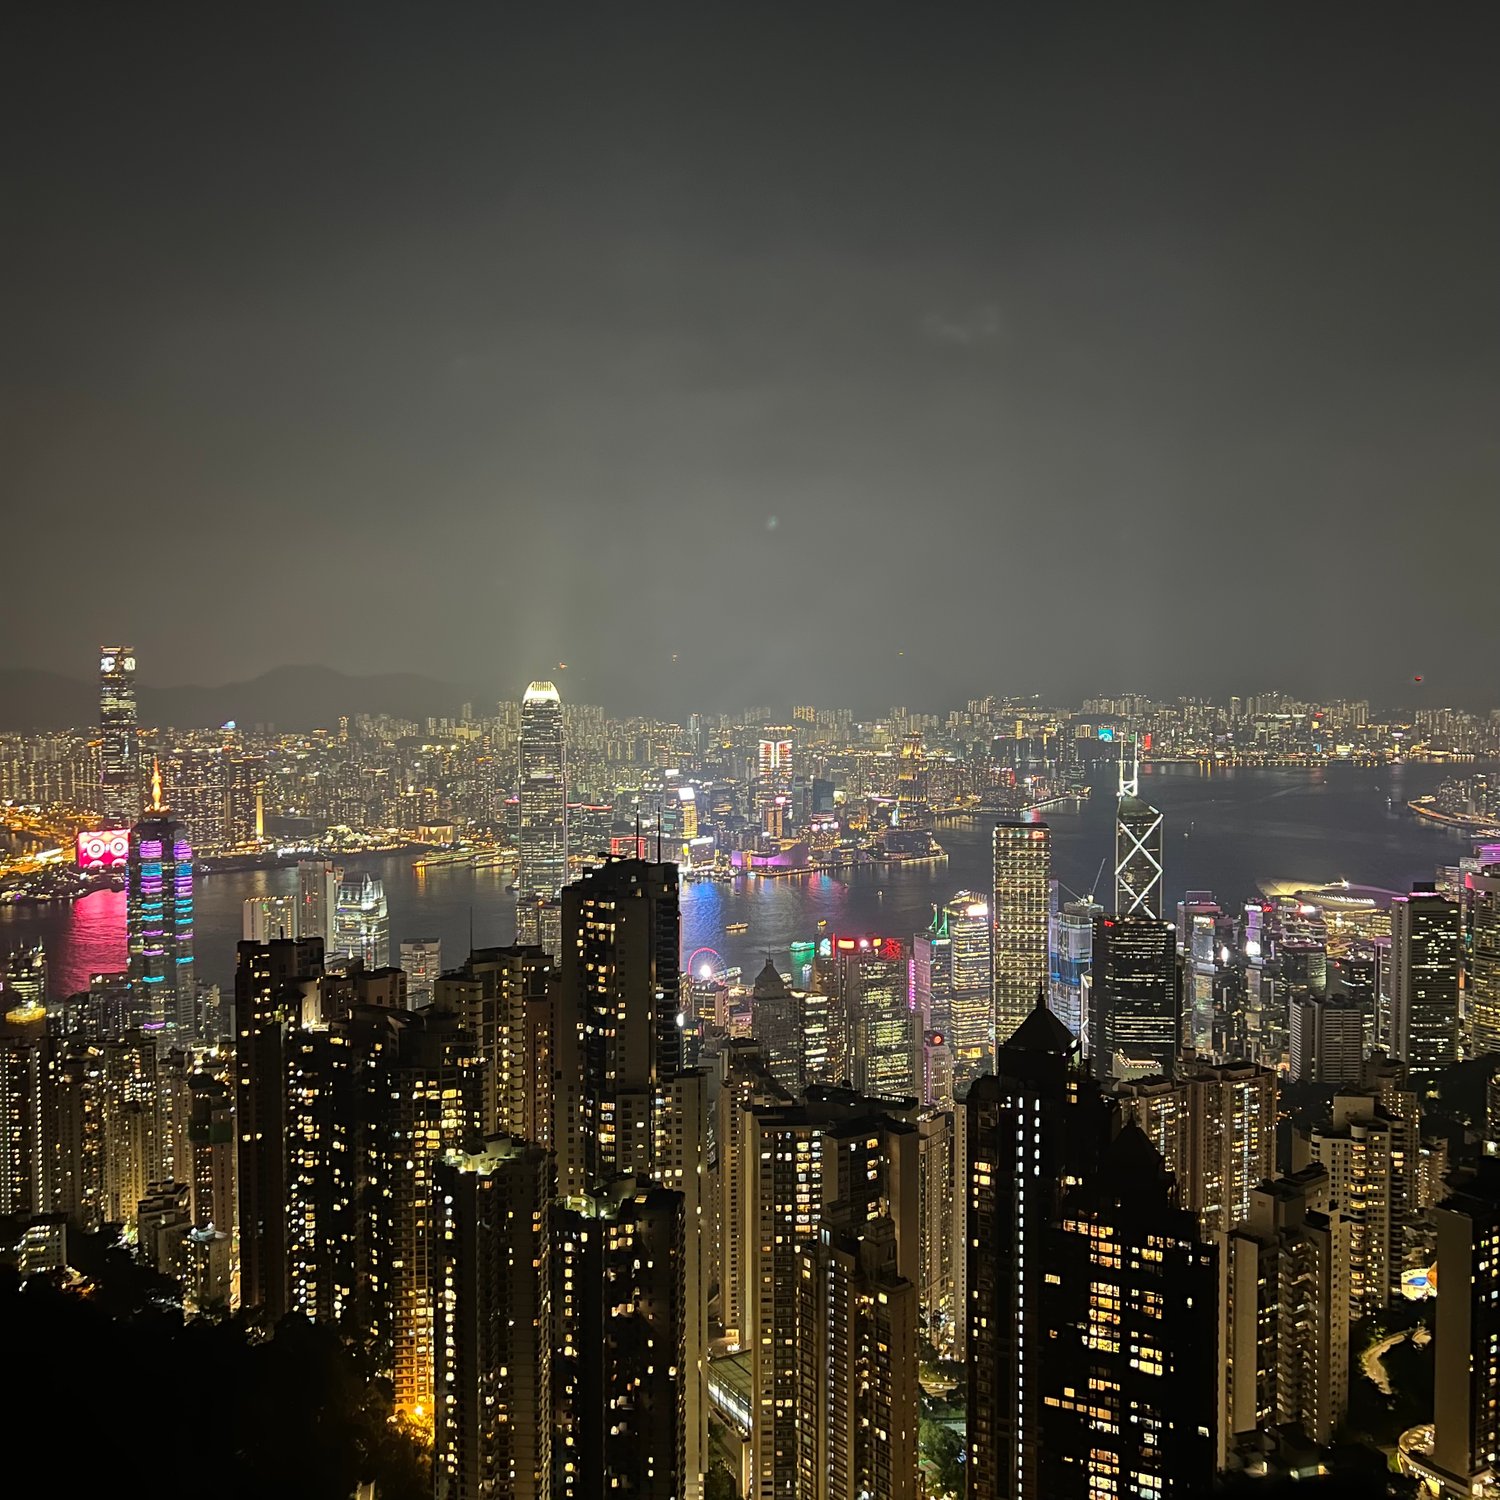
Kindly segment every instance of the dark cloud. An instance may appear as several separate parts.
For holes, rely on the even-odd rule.
[[[1401,698],[1420,669],[1433,696],[1492,697],[1495,633],[1482,579],[1499,543],[1500,101],[1489,73],[1498,17],[1490,6],[1450,6],[1439,19],[1396,8],[319,6],[246,10],[36,6],[9,48],[0,426],[6,535],[27,560],[4,581],[2,663],[84,671],[97,638],[131,635],[152,679],[211,682],[314,659],[352,671],[415,670],[509,690],[565,659],[574,695],[676,710],[765,698],[931,705],[992,690],[1287,688]]]

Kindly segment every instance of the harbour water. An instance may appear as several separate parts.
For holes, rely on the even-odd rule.
[[[1189,765],[1143,768],[1142,793],[1166,815],[1165,878],[1169,905],[1187,890],[1210,890],[1223,905],[1250,899],[1269,881],[1320,884],[1337,879],[1401,890],[1468,851],[1468,837],[1414,817],[1403,804],[1435,788],[1447,772],[1432,766],[1221,771],[1209,774]],[[706,949],[753,975],[768,956],[786,968],[790,943],[838,932],[874,932],[906,938],[929,922],[933,905],[961,889],[985,890],[990,882],[988,822],[973,822],[939,829],[946,861],[850,870],[842,877],[824,875],[687,884],[683,891],[683,955]],[[513,872],[453,865],[416,872],[410,855],[394,855],[350,865],[382,878],[389,903],[393,952],[402,939],[440,939],[446,964],[460,962],[470,943],[509,943],[514,933]],[[51,992],[58,997],[86,988],[90,973],[124,969],[125,897],[102,891],[70,905],[0,908],[0,949],[40,937],[48,947]],[[223,873],[199,879],[195,895],[196,949],[200,978],[230,986],[244,900],[253,895],[291,892],[297,883],[294,869]],[[1083,894],[1096,888],[1107,904],[1111,871],[1114,767],[1102,768],[1093,796],[1073,810],[1050,811],[1055,874],[1067,890]]]

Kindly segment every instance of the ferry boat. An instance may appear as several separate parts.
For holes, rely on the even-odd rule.
[[[726,924],[725,929],[726,934],[735,935],[747,933],[749,924],[742,921]]]

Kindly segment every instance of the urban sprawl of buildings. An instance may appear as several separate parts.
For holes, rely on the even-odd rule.
[[[751,1495],[757,1500],[1012,1500],[1205,1495],[1223,1472],[1296,1474],[1347,1463],[1350,1402],[1368,1329],[1433,1301],[1434,1410],[1385,1440],[1404,1472],[1448,1497],[1494,1491],[1500,1420],[1500,857],[1477,763],[1429,811],[1473,822],[1475,852],[1398,895],[1345,885],[1223,906],[1207,891],[1173,896],[1142,759],[1296,765],[1427,757],[1475,763],[1500,751],[1500,719],[1445,710],[1380,720],[1362,703],[1091,701],[1075,712],[987,699],[940,718],[895,710],[877,723],[810,707],[658,724],[571,706],[544,680],[493,714],[418,724],[352,717],[317,733],[144,729],[136,723],[133,653],[102,651],[100,724],[82,732],[0,740],[0,797],[21,840],[4,877],[12,900],[67,899],[103,882],[125,889],[128,969],[55,1004],[39,949],[8,959],[0,1051],[0,1245],[23,1274],[67,1269],[70,1237],[106,1230],[179,1285],[188,1314],[328,1323],[374,1355],[409,1426],[429,1447],[436,1494],[455,1498]],[[684,879],[777,878],[840,863],[938,858],[945,819],[984,820],[993,878],[939,904],[922,932],[812,935],[745,985],[716,968],[683,972],[678,893]],[[411,845],[422,857],[514,865],[518,937],[446,966],[435,942],[392,940],[379,881],[340,872],[345,855]],[[231,1001],[195,977],[194,882],[238,861],[297,863],[297,893],[247,902]],[[1097,786],[1103,762],[1113,783],[1115,838],[1107,876],[1089,898],[1059,891],[1046,808]],[[1478,1068],[1490,1107],[1462,1119],[1449,1087]]]

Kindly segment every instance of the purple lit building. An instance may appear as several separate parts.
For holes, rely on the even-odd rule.
[[[180,1043],[191,1042],[196,1032],[193,932],[193,855],[184,826],[171,817],[161,802],[159,773],[153,776],[153,802],[131,831],[127,883],[127,930],[129,982],[147,1030],[171,1032]]]

